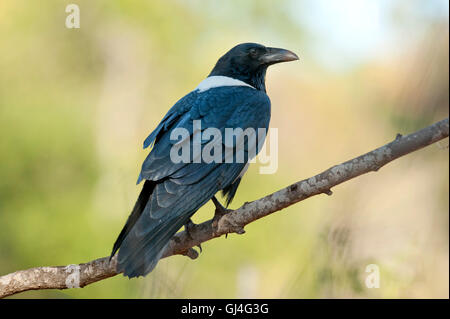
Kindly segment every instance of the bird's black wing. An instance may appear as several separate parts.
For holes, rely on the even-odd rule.
[[[211,89],[205,92],[193,92],[189,98],[183,98],[175,111],[167,115],[148,140],[153,140],[155,144],[152,150],[143,164],[140,177],[155,183],[146,205],[139,217],[133,219],[133,226],[129,227],[126,235],[119,245],[118,270],[123,271],[126,276],[133,277],[146,274],[154,268],[170,239],[189,219],[196,211],[213,197],[215,193],[234,184],[247,163],[204,163],[174,163],[170,157],[170,151],[176,141],[171,141],[170,134],[175,128],[183,128],[189,131],[191,137],[199,132],[193,129],[193,120],[201,121],[202,132],[208,128],[216,128],[224,133],[225,128],[267,128],[270,120],[270,101],[265,93],[246,87],[220,87]],[[228,145],[220,140],[222,149],[234,146]],[[202,143],[203,147],[208,143]]]

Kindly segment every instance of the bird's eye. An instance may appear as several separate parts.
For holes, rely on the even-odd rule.
[[[252,57],[256,57],[257,55],[257,50],[255,48],[251,48],[249,51],[250,56]]]

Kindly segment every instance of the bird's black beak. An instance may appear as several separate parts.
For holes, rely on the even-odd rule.
[[[267,48],[267,52],[260,57],[261,62],[264,64],[269,65],[282,62],[294,61],[299,59],[297,55],[294,53],[288,50],[279,48],[269,48],[271,47]]]

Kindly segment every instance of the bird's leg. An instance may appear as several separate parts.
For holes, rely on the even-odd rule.
[[[216,228],[221,217],[228,213],[232,211],[231,209],[228,209],[223,206],[217,199],[214,195],[212,198],[212,200],[215,206],[216,207],[215,212],[213,219],[213,223],[212,224],[214,228]],[[224,236],[227,237],[227,234]]]
[[[186,232],[189,238],[192,240],[193,238],[191,234],[191,233],[193,229],[194,226],[195,228],[195,225],[191,219],[190,217],[189,219],[184,226]]]
[[[185,225],[184,225],[187,236],[191,239],[189,240],[193,240],[193,238],[191,234],[192,231],[195,226],[195,225],[190,217],[189,219]],[[197,245],[197,246],[200,250],[201,253],[202,251],[202,249],[201,244]]]
[[[214,195],[211,200],[212,200],[216,208],[215,211],[214,219],[219,219],[224,215],[232,211],[231,209],[228,209],[223,206],[217,199]]]

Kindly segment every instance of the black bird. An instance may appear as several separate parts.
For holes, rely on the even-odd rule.
[[[169,110],[160,123],[144,142],[144,147],[153,146],[143,165],[138,179],[138,183],[145,179],[142,190],[128,219],[114,245],[111,257],[119,250],[117,269],[129,277],[144,276],[153,270],[173,235],[184,225],[190,225],[192,215],[211,198],[219,209],[224,209],[214,196],[220,190],[226,197],[226,205],[231,202],[250,161],[260,149],[263,139],[244,136],[247,129],[255,131],[259,128],[268,129],[270,118],[270,99],[266,94],[265,79],[267,67],[276,63],[297,60],[297,55],[290,51],[283,49],[266,47],[255,43],[244,43],[234,47],[219,59],[209,76],[199,84],[197,88],[182,98]],[[213,161],[204,159],[207,146],[209,151],[214,150]],[[236,134],[231,140],[226,140],[227,128],[235,130]],[[179,150],[188,154],[180,161]]]

